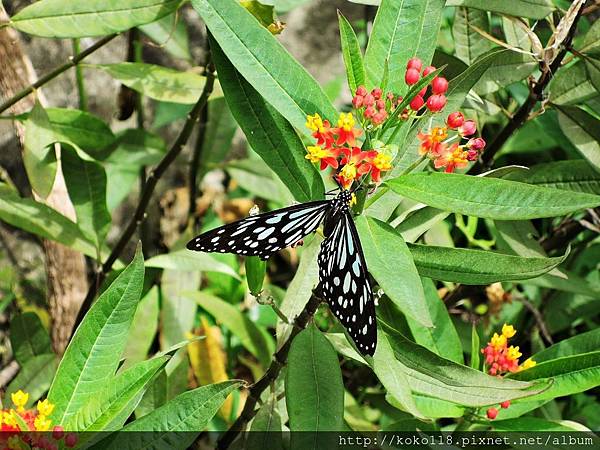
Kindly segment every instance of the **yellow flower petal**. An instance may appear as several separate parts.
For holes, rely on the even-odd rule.
[[[502,328],[502,333],[508,340],[508,338],[512,338],[516,333],[516,332],[515,328],[511,325],[504,324]]]
[[[48,399],[46,399],[42,401],[38,401],[37,405],[37,409],[40,415],[49,416],[53,411],[55,406],[48,401]]]

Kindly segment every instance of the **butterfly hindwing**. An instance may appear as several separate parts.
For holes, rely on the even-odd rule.
[[[331,220],[336,220],[328,237],[322,243],[318,259],[320,287],[321,294],[328,303],[331,310],[346,329],[356,344],[359,351],[364,354],[373,355],[375,351],[377,336],[375,310],[372,288],[369,279],[365,260],[357,231],[348,209],[335,215]]]
[[[234,253],[247,256],[259,256],[264,260],[283,248],[293,245],[317,229],[330,206],[330,201],[316,201],[297,205],[261,214],[250,216],[238,221],[217,228],[202,234],[188,242],[187,248],[191,250],[207,252]]]

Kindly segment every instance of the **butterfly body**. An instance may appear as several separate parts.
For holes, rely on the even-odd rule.
[[[374,355],[377,340],[373,292],[370,283],[366,264],[358,234],[351,215],[350,206],[352,195],[350,191],[342,189],[338,195],[330,200],[310,202],[248,217],[201,234],[187,243],[187,249],[206,252],[234,253],[246,256],[257,256],[264,260],[283,248],[294,246],[323,223],[323,233],[325,237],[318,256],[319,276],[317,291],[327,302],[331,310],[346,329],[362,354]]]

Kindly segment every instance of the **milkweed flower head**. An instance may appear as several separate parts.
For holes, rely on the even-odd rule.
[[[380,86],[369,90],[364,86],[357,86],[352,99],[352,111],[340,113],[337,118],[323,118],[317,113],[307,116],[306,124],[316,142],[306,148],[306,159],[318,165],[320,170],[333,169],[337,171],[334,176],[342,187],[347,189],[354,183],[368,177],[375,183],[379,183],[384,173],[392,169],[392,164],[396,151],[396,146],[377,141],[390,136],[392,127],[397,131],[402,122],[411,119],[419,119],[428,114],[437,114],[443,111],[447,103],[446,95],[449,85],[447,79],[440,75],[430,75],[438,70],[433,66],[424,67],[423,61],[415,57],[407,62],[404,80],[409,92],[404,97],[393,92],[386,92]],[[469,162],[477,159],[485,146],[485,140],[474,136],[477,130],[475,122],[467,119],[458,111],[449,115],[445,124],[417,134],[421,144],[419,150],[422,157],[427,156],[432,160],[435,168],[450,172],[467,166]]]
[[[487,345],[481,352],[484,356],[488,374],[496,376],[500,376],[509,373],[513,373],[528,369],[535,366],[536,362],[529,358],[519,366],[519,359],[522,355],[519,346],[508,345],[510,339],[516,335],[516,329],[511,325],[504,324],[502,328],[501,334],[494,333]]]
[[[461,112],[457,111],[448,115],[445,125],[431,127],[427,132],[420,131],[417,136],[420,142],[419,152],[422,156],[426,156],[433,161],[433,164],[436,169],[443,169],[448,173],[452,173],[457,169],[461,169],[467,167],[469,163],[477,160],[487,144],[482,137],[468,138],[477,132],[477,128],[476,123],[472,120],[466,120],[464,116]]]
[[[10,398],[14,407],[10,408],[0,409],[0,448],[16,449],[35,448],[50,450],[57,450],[61,441],[65,436],[63,428],[58,425],[52,426],[51,416],[56,406],[46,399],[38,401],[35,408],[25,408],[29,400],[29,393],[19,390],[11,394]],[[77,441],[77,436],[70,432],[69,442],[73,444],[69,446],[65,437],[65,446],[72,447]],[[52,431],[52,437],[39,433]]]
[[[312,135],[316,140],[316,145],[307,145],[305,158],[319,165],[320,170],[331,168],[336,170],[335,178],[346,190],[356,181],[367,175],[371,175],[371,179],[376,182],[381,181],[381,173],[391,169],[392,156],[390,152],[391,146],[381,146],[381,148],[369,150],[362,150],[358,145],[357,139],[362,135],[362,130],[358,128],[353,112],[340,113],[337,123],[337,127],[331,127],[329,121],[323,118],[317,113],[307,116],[306,126],[312,131]]]

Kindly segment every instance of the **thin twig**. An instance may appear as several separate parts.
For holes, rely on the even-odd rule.
[[[265,389],[267,389],[270,384],[277,379],[281,369],[287,362],[287,358],[290,347],[293,340],[298,333],[305,328],[309,321],[313,316],[322,300],[313,293],[308,303],[294,321],[294,327],[289,337],[279,350],[275,354],[269,367],[261,379],[249,387],[248,396],[241,414],[232,425],[221,437],[217,443],[217,448],[221,450],[227,449],[241,432],[245,429],[249,421],[256,415],[257,411],[255,407]]]
[[[522,297],[515,297],[516,300],[519,301],[531,312],[542,335],[548,344],[553,345],[554,342],[547,328],[542,315],[539,309],[528,300]]]
[[[119,34],[112,34],[101,39],[77,55],[70,57],[69,61],[40,78],[35,82],[12,97],[0,105],[0,113],[5,111],[18,102],[45,84],[69,69],[75,66],[85,58],[115,38]]]
[[[144,220],[146,216],[146,209],[151,199],[158,181],[168,168],[172,164],[183,149],[197,123],[200,113],[206,106],[209,97],[213,90],[215,75],[213,71],[207,71],[205,85],[201,96],[189,114],[182,130],[174,144],[156,167],[148,173],[148,176],[135,211],[123,233],[106,260],[98,270],[95,282],[91,284],[89,291],[80,309],[74,327],[74,331],[90,307],[102,282],[110,271],[114,263],[118,259],[138,227]]]

